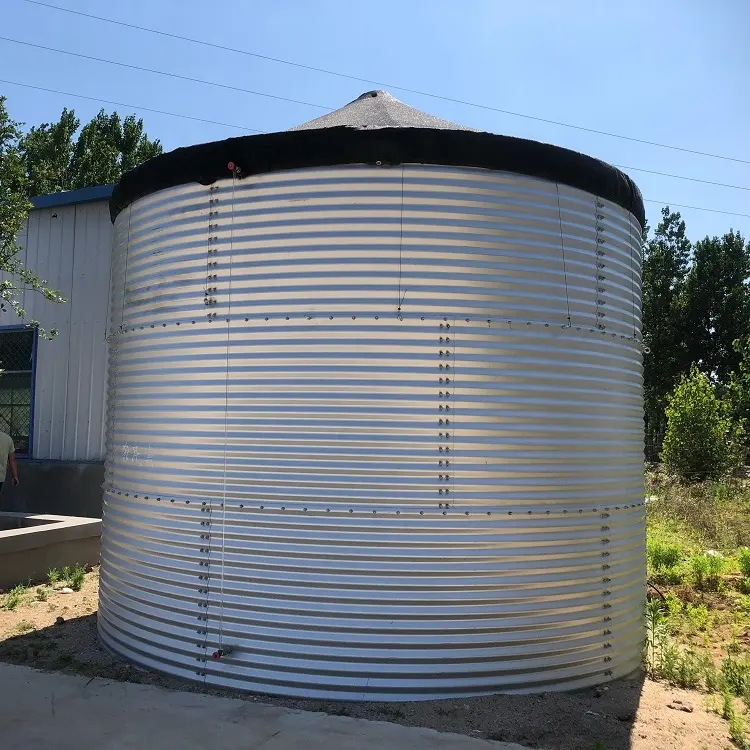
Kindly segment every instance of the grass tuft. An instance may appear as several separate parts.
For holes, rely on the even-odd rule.
[[[12,611],[20,604],[26,591],[27,587],[23,584],[19,584],[11,589],[6,595],[3,605],[6,610]]]

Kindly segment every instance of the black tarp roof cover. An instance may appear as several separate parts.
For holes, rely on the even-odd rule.
[[[110,202],[112,222],[120,212],[137,199],[164,189],[193,182],[208,184],[230,176],[228,165],[232,161],[241,171],[242,177],[284,170],[351,164],[389,165],[416,164],[474,167],[510,172],[565,184],[611,201],[631,212],[642,226],[646,223],[643,199],[635,183],[625,174],[611,165],[578,152],[539,142],[473,130],[429,115],[402,103],[386,92],[372,90],[340,109],[287,131],[239,137],[177,149],[157,157],[124,174],[114,190]]]

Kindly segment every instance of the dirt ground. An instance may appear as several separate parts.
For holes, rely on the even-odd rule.
[[[388,703],[354,703],[289,699],[205,688],[201,685],[141,670],[117,659],[99,646],[96,631],[98,588],[98,569],[87,574],[81,592],[64,593],[57,587],[30,587],[12,611],[1,607],[4,597],[0,597],[0,661],[101,678],[152,684],[175,689],[209,693],[297,708],[423,727],[512,742],[546,750],[722,750],[732,748],[726,723],[716,712],[716,699],[695,691],[678,690],[659,683],[638,680],[613,682],[607,689],[589,690],[573,694],[552,693],[527,696],[493,696],[422,702]],[[53,589],[39,594],[38,589]]]

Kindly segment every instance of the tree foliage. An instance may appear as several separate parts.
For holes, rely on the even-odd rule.
[[[686,235],[686,226],[679,213],[673,212],[667,206],[662,209],[662,219],[657,227],[653,238],[644,243],[643,285],[643,319],[644,341],[647,346],[644,356],[644,387],[647,452],[659,452],[654,448],[660,444],[666,425],[665,409],[668,396],[678,381],[684,366],[685,350],[683,331],[683,290],[692,246]]]
[[[733,348],[740,359],[737,369],[731,373],[727,389],[727,398],[731,408],[732,417],[735,422],[748,426],[750,422],[750,335],[735,341]],[[750,431],[746,431],[743,437],[743,449],[745,457],[750,454]]]
[[[17,237],[23,228],[30,206],[27,196],[27,178],[20,145],[22,133],[20,125],[9,117],[4,97],[0,97],[0,271],[4,277],[0,284],[0,309],[4,310],[8,305],[22,321],[28,317],[21,301],[25,288],[41,294],[48,300],[57,303],[64,301],[61,295],[35,273],[26,267],[18,256],[20,248],[17,243]],[[53,329],[48,333],[40,328],[41,334],[52,336],[57,332]],[[30,320],[28,325],[39,326],[38,320]]]
[[[663,446],[662,459],[668,469],[681,478],[689,481],[720,478],[739,464],[741,456],[740,443],[743,425],[733,421],[728,404],[717,397],[714,386],[706,375],[693,365],[688,375],[683,377],[670,397],[666,410],[667,428]]]
[[[131,115],[122,119],[118,113],[107,114],[103,109],[88,123],[79,130],[80,122],[74,111],[66,108],[57,123],[46,123],[32,128],[21,138],[20,147],[28,177],[27,188],[29,196],[98,185],[113,184],[124,172],[163,152],[159,140],[150,140],[144,132],[143,120]]]
[[[666,426],[668,397],[679,381],[695,365],[724,391],[728,387],[733,373],[737,373],[743,354],[734,344],[750,335],[750,246],[739,233],[731,230],[721,237],[707,237],[693,244],[688,239],[685,223],[679,214],[665,207],[654,235],[644,243],[643,296],[644,375],[646,454],[651,461],[658,458]]]
[[[750,291],[746,282],[750,276],[750,244],[746,245],[740,234],[731,230],[722,237],[706,238],[695,245],[692,265],[686,279],[684,292],[685,328],[685,340],[688,362],[698,363],[704,372],[713,374],[723,383],[739,364],[740,356],[734,347],[734,342],[750,333]]]
[[[80,123],[74,112],[65,108],[58,122],[53,124],[44,124],[32,127],[19,141],[27,174],[27,192],[32,196],[52,193],[70,189],[72,182],[70,166],[74,150],[74,136],[79,127]]]
[[[107,114],[102,110],[82,128],[74,110],[64,108],[58,121],[34,126],[24,133],[20,124],[9,117],[4,96],[0,98],[0,273],[0,308],[10,307],[20,319],[38,328],[43,336],[55,336],[56,330],[44,331],[36,320],[28,320],[22,301],[26,290],[39,293],[52,302],[64,302],[63,297],[21,261],[17,242],[31,207],[29,197],[42,194],[112,183],[118,180],[123,172],[162,152],[159,140],[150,140],[144,132],[143,121],[131,115],[122,119],[118,113]]]

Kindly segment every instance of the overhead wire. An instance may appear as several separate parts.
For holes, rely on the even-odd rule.
[[[327,106],[263,92],[214,81],[209,81],[202,79],[140,66],[134,64],[121,62],[86,54],[21,40],[0,36],[0,40],[20,45],[80,58],[92,61],[104,63],[129,69],[141,71],[186,81],[225,89],[311,107],[333,111],[333,108]]]
[[[741,213],[703,207],[682,204],[661,200],[644,198],[645,202],[657,203],[666,206],[695,210],[721,214],[746,218],[750,218],[750,214]]]
[[[713,181],[682,175],[662,172],[638,167],[628,166],[617,164],[612,165],[623,170],[635,171],[677,179],[689,181],[737,190],[750,191],[750,187]]]
[[[251,94],[332,111],[332,108],[322,105],[223,84],[157,70],[60,49],[0,36],[0,40],[106,63],[151,73],[223,88]],[[0,83],[16,86],[120,106],[201,122],[239,129],[255,133],[264,133],[265,131],[237,124],[218,121],[139,105],[129,104],[103,98],[80,94],[4,79],[0,79]],[[727,188],[748,191],[749,187],[711,181],[636,167],[620,165],[615,165],[622,169],[637,171],[678,179],[685,180]],[[746,218],[750,218],[750,214],[722,210],[698,206],[693,206],[666,201],[651,199],[644,199],[645,201],[689,209]]]
[[[0,78],[1,83],[77,98],[150,112],[194,121],[223,126],[260,134],[264,133],[265,131],[233,123],[229,123],[158,109],[136,104],[119,102],[114,100],[59,90]],[[750,218],[750,214],[739,213],[705,207],[678,204],[671,201],[663,201],[644,198],[646,202],[658,203],[662,205],[667,205],[714,213]],[[651,173],[676,178],[741,190],[748,190],[748,187],[712,182],[685,176],[668,174],[639,168],[616,165],[620,168]]]
[[[228,52],[247,56],[297,68],[390,89],[493,112],[604,136],[711,158],[746,164],[750,164],[750,160],[732,156],[713,153],[650,140],[514,111],[500,108],[489,105],[389,83],[306,64],[192,37],[80,11],[59,6],[39,0],[22,0],[29,4],[75,15],[106,23]]]
[[[259,134],[265,133],[265,131],[234,123],[230,123],[159,109],[137,104],[126,103],[104,98],[55,89],[6,79],[0,79],[0,84],[6,84],[76,98],[130,108],[134,110],[150,112],[204,123],[222,126]],[[748,187],[704,180],[687,176],[664,173],[631,166],[614,165],[621,169],[636,171],[642,171],[647,173],[739,190],[750,190]],[[688,206],[682,207],[716,213],[721,213],[743,217],[750,217],[750,214],[737,213],[704,207]],[[681,205],[668,201],[660,201],[645,199],[650,202],[676,206]]]
[[[6,84],[76,98],[123,107],[176,117],[199,122],[233,128],[256,133],[263,133],[264,131],[232,123],[228,123],[175,112],[168,111],[140,105],[120,102],[108,99],[70,92],[4,79],[0,79],[0,84]]]

